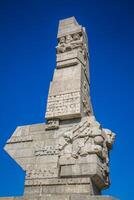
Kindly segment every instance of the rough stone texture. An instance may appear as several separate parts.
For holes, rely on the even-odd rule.
[[[78,118],[88,115],[92,114],[92,107],[89,98],[89,77],[88,54],[88,46],[86,33],[84,28],[79,25],[74,18],[70,18],[65,20],[61,20],[59,24],[58,35],[58,46],[56,47],[57,51],[56,68],[54,74],[53,79],[50,85],[48,100],[47,104],[46,119],[58,119],[63,120],[67,119]]]
[[[11,138],[7,142],[5,149],[14,160],[26,171],[25,184],[25,193],[23,197],[10,198],[10,199],[47,200],[112,200],[116,199],[111,197],[98,196],[102,190],[110,185],[109,176],[109,151],[111,150],[115,135],[110,130],[102,128],[100,124],[96,120],[93,114],[90,96],[90,87],[88,51],[88,45],[86,32],[84,27],[80,26],[77,22],[74,17],[63,20],[61,20],[59,24],[58,35],[58,44],[56,48],[56,70],[55,68],[53,79],[50,85],[47,104],[46,114],[45,116],[47,121],[46,123],[17,127]]]
[[[107,196],[93,196],[78,194],[79,195],[74,194],[70,195],[49,195],[49,194],[44,196],[29,195],[31,196],[27,195],[23,197],[17,197],[7,198],[9,197],[5,198],[0,198],[2,200],[119,200],[113,197]]]

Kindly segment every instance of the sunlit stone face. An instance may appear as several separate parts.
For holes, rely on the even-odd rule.
[[[24,196],[16,199],[25,200],[87,200],[116,200],[112,197],[94,196],[95,195],[99,195],[104,188],[108,187],[110,183],[109,176],[109,152],[113,144],[115,136],[109,129],[103,129],[99,122],[97,122],[93,114],[91,102],[89,94],[90,92],[89,68],[88,47],[86,36],[85,28],[78,24],[75,18],[71,17],[60,21],[58,31],[58,43],[56,49],[56,68],[54,72],[53,78],[50,84],[46,111],[45,115],[46,123],[36,124],[18,127],[15,131],[12,136],[7,142],[5,149],[14,160],[26,171],[25,184],[25,191]]]

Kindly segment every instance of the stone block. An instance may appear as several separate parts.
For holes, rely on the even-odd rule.
[[[75,195],[77,194],[73,194],[69,197],[71,197],[70,200],[118,200],[116,198],[108,196],[92,196],[85,194],[86,195],[82,194]]]
[[[68,154],[65,154],[67,155],[60,156],[59,160],[59,164],[62,165],[71,165],[76,164],[76,159],[70,156],[72,155]]]
[[[71,17],[65,20],[60,20],[59,24],[58,33],[57,37],[60,38],[58,37],[62,37],[66,35],[71,34],[78,32],[81,32],[82,27],[78,24],[74,17]]]
[[[72,165],[69,165],[65,166],[61,166],[60,173],[60,177],[72,177]]]
[[[62,54],[57,54],[57,60],[56,58],[57,63],[56,67],[58,68],[65,67],[73,67],[71,66],[76,65],[80,63],[81,62],[82,64],[86,64],[85,63],[82,53],[76,50],[74,50],[70,52],[66,52]]]
[[[43,131],[45,130],[45,123],[41,123],[41,124],[30,125],[29,130],[30,132],[34,132]]]

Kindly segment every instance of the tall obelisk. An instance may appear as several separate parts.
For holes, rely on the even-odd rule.
[[[56,47],[57,51],[56,56],[56,68],[54,74],[53,80],[50,84],[46,116],[46,119],[56,119],[63,120],[81,118],[85,116],[89,116],[92,115],[92,109],[89,96],[90,89],[89,86],[90,85],[89,78],[89,73],[88,50],[88,45],[87,36],[84,28],[79,25],[73,17],[68,19],[60,21],[58,31],[58,46]]]
[[[17,128],[11,138],[9,139],[5,148],[6,150],[26,172],[25,183],[25,192],[23,197],[19,197],[14,199],[43,200],[114,200],[115,198],[108,196],[101,196],[101,191],[105,188],[109,187],[110,183],[109,176],[109,153],[112,148],[115,136],[110,130],[102,128],[99,122],[97,122],[94,116],[91,103],[90,96],[89,58],[87,34],[85,28],[78,24],[75,18],[71,17],[64,20],[60,20],[58,31],[58,44],[56,48],[56,67],[54,72],[53,79],[50,85],[47,103],[47,107],[45,117],[47,122],[46,123],[17,127]]]

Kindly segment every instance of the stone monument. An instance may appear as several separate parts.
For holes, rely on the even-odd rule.
[[[60,20],[59,25],[57,38],[58,40],[58,44],[56,48],[56,67],[54,73],[52,82],[50,84],[45,117],[46,119],[46,123],[23,126],[17,128],[10,139],[7,142],[5,149],[8,153],[22,168],[26,172],[24,196],[22,197],[14,197],[8,199],[25,200],[115,200],[115,198],[108,196],[101,196],[101,191],[110,186],[109,169],[109,154],[113,144],[115,136],[113,132],[108,129],[104,129],[96,120],[94,115],[90,98],[90,83],[89,62],[88,41],[85,28],[78,24],[75,18],[71,17],[64,20]]]

